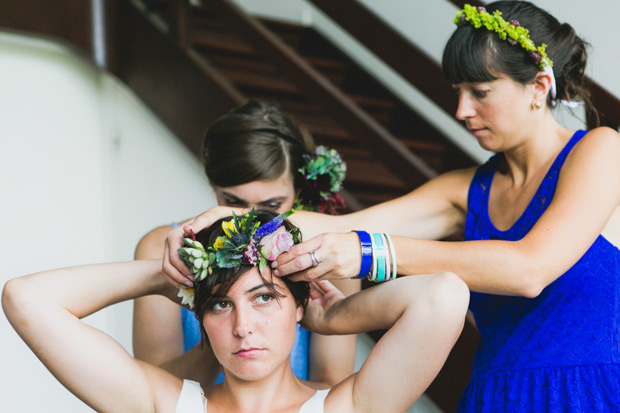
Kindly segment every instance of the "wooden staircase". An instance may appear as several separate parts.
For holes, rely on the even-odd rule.
[[[206,1],[199,7],[192,7],[187,10],[186,22],[188,30],[185,47],[193,51],[222,75],[242,96],[276,102],[299,122],[310,130],[317,143],[337,149],[347,163],[348,171],[345,187],[348,193],[347,200],[353,210],[391,199],[406,193],[415,187],[416,181],[395,171],[369,147],[332,113],[309,95],[274,62],[258,51],[217,3]],[[392,94],[312,28],[260,18],[258,23],[278,38],[351,102],[392,135],[427,166],[430,177],[447,170],[474,165],[474,161],[461,151],[423,119]],[[170,2],[150,2],[150,11],[171,25],[178,13]]]

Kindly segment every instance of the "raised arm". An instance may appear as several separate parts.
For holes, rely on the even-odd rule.
[[[517,241],[497,241],[439,242],[405,239],[395,239],[399,269],[412,274],[431,272],[440,268],[455,272],[467,283],[471,290],[491,293],[535,297],[547,286],[573,266],[590,247],[601,233],[614,233],[620,223],[618,219],[620,200],[620,162],[620,134],[608,128],[600,128],[588,133],[575,147],[568,156],[560,173],[554,197],[547,209],[525,237]]]
[[[318,235],[323,233],[348,232],[355,229],[373,232],[387,232],[391,234],[424,239],[440,239],[459,232],[463,229],[466,212],[468,188],[475,169],[466,169],[447,173],[425,184],[405,196],[350,214],[335,216],[304,211],[297,211],[290,219],[300,227],[306,242],[294,247],[291,252],[282,255],[278,262],[288,261],[292,256],[303,256],[309,261],[308,251],[314,251],[321,247],[323,242],[328,242],[322,253],[321,258],[331,256],[339,258],[339,264],[346,263],[354,268],[356,257],[359,269],[359,254],[340,255],[345,249],[339,248],[341,238],[327,239]],[[166,240],[167,251],[164,257],[164,270],[175,285],[191,281],[188,271],[176,252],[182,245],[183,235],[191,230],[195,233],[207,227],[219,218],[230,215],[231,207],[214,207],[184,225],[171,231]],[[355,235],[348,242],[355,248]],[[233,209],[237,214],[244,213],[239,209]],[[349,274],[340,278],[349,278],[354,274]]]
[[[179,305],[160,295],[150,295],[134,299],[133,326],[133,342],[134,356],[138,359],[163,368],[181,378],[200,382],[203,387],[212,385],[221,371],[219,363],[208,346],[202,348],[199,344],[185,353],[184,336],[181,309]],[[165,238],[174,227],[164,226],[155,229],[143,237],[136,248],[135,259],[163,259]]]
[[[159,365],[180,356],[184,353],[183,333],[180,307],[164,297],[157,295],[151,295],[134,299],[133,324],[133,344],[134,356],[138,359],[155,365]],[[136,247],[134,258],[138,260],[149,259],[161,259],[163,255],[165,238],[173,226],[163,226],[155,229],[144,236]]]
[[[534,297],[577,262],[601,233],[618,235],[619,224],[620,187],[616,184],[620,179],[620,134],[608,128],[601,128],[590,132],[571,151],[560,173],[555,194],[547,209],[525,237],[517,241],[490,240],[458,242],[445,242],[426,239],[423,235],[418,236],[407,230],[398,230],[393,227],[393,218],[387,217],[388,223],[382,228],[382,218],[376,218],[376,228],[360,228],[405,236],[394,236],[399,274],[423,274],[449,270],[459,275],[473,291],[488,293]],[[335,279],[355,276],[360,267],[360,255],[359,242],[353,233],[339,234],[323,234],[298,245],[278,258],[276,276],[292,275],[293,280]],[[317,255],[324,258],[317,267],[311,268],[308,251],[316,251]],[[411,225],[408,221],[402,221],[403,228]]]
[[[382,329],[388,330],[376,344],[358,373],[331,389],[325,405],[327,412],[354,411],[358,412],[389,411],[406,411],[430,384],[444,363],[463,326],[468,303],[469,292],[464,283],[451,272],[415,277],[405,277],[368,289],[344,299],[325,282],[321,282],[312,292],[312,299],[306,311],[304,321],[311,330],[316,330],[325,334],[350,334]]]
[[[335,384],[343,380],[352,374],[354,369],[356,348],[356,335],[351,335],[327,336],[316,333],[311,335],[310,341],[309,368],[309,380],[314,382],[325,383],[331,385]],[[362,289],[360,280],[337,280],[332,284],[345,296],[349,296],[358,292]]]
[[[146,294],[174,294],[166,283],[158,261],[138,261],[132,262],[85,266],[47,271],[11,280],[5,284],[2,296],[3,309],[13,327],[42,362],[61,383],[80,399],[97,411],[174,411],[182,383],[179,379],[164,371],[132,358],[119,343],[101,331],[81,322],[80,319],[112,304]]]

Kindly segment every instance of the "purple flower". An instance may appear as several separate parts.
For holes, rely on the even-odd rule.
[[[461,23],[465,23],[467,20],[467,15],[466,17],[465,13],[463,13],[459,15],[459,19]]]
[[[479,13],[486,12],[486,9],[483,7],[477,7],[477,10]]]
[[[510,24],[511,24],[516,27],[519,27],[520,25],[519,21],[517,20],[510,20]]]
[[[542,57],[540,52],[538,51],[534,51],[530,53],[531,60],[532,59],[535,63],[539,63],[541,61]]]
[[[285,227],[281,226],[274,232],[262,238],[259,244],[259,249],[262,256],[270,261],[274,261],[282,253],[290,250],[294,244],[293,235],[286,231]]]
[[[289,216],[294,213],[294,209],[285,212],[277,216],[270,221],[258,227],[254,235],[254,239],[259,240],[265,236],[270,234],[280,227],[285,219]]]

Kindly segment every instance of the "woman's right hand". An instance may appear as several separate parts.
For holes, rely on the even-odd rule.
[[[179,256],[178,249],[182,247],[184,238],[188,236],[192,233],[197,233],[213,224],[218,219],[232,215],[233,210],[238,215],[243,214],[246,210],[222,206],[216,206],[204,212],[192,220],[186,222],[171,230],[166,238],[164,256],[162,266],[162,270],[167,276],[169,282],[177,288],[182,286],[191,287],[194,281],[194,277]]]
[[[294,246],[289,251],[282,254],[271,264],[275,275],[280,277],[287,276],[293,281],[308,281],[336,279],[350,279],[356,277],[360,271],[361,261],[361,248],[358,236],[353,232],[347,233],[328,233],[322,234]],[[312,253],[314,255],[318,263],[313,265]]]

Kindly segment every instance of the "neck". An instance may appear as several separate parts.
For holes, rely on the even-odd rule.
[[[226,379],[221,385],[210,388],[207,392],[208,403],[212,403],[222,407],[222,411],[249,412],[267,412],[290,411],[298,407],[316,391],[307,386],[299,379],[295,377],[290,367],[290,363],[288,359],[282,368],[263,378],[256,380],[244,380],[226,371]]]
[[[546,110],[537,121],[531,124],[529,128],[521,130],[521,138],[517,144],[504,152],[508,170],[506,171],[512,178],[514,186],[520,186],[524,185],[532,178],[537,176],[541,172],[546,172],[557,155],[562,149],[574,132],[566,128],[557,123],[550,111]]]

